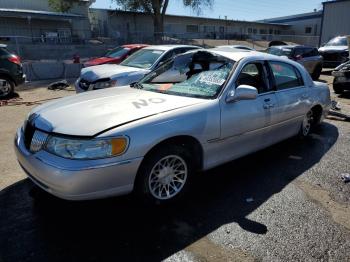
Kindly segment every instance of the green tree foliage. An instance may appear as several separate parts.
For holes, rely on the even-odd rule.
[[[48,0],[49,5],[54,11],[61,12],[66,12],[72,8],[74,4],[79,2],[81,0]]]

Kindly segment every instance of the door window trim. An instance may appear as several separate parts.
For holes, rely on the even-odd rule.
[[[282,61],[270,60],[268,61],[267,62],[267,66],[268,66],[271,73],[272,82],[274,87],[273,89],[274,89],[276,93],[279,92],[287,91],[296,89],[305,88],[305,82],[303,76],[299,70],[298,68],[293,65]],[[302,81],[302,85],[297,86],[289,88],[287,88],[279,90],[277,87],[277,86],[273,72],[271,65],[271,63],[279,63],[291,66],[299,79]]]
[[[253,61],[249,61],[242,65],[241,69],[238,74],[236,79],[234,81],[234,89],[238,88],[237,81],[240,75],[246,66],[250,64],[261,64],[261,65],[263,69],[263,75],[262,77],[268,90],[272,89],[271,90],[273,91],[262,92],[264,93],[258,93],[258,96],[268,94],[266,93],[271,93],[275,91],[274,87],[272,84],[272,83],[269,78],[270,73],[266,66],[266,60],[255,60]]]

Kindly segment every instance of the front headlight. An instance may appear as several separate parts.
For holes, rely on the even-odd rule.
[[[96,82],[97,83],[93,84],[93,88],[94,90],[98,89],[102,89],[116,86],[117,85],[117,81],[115,80],[106,80],[108,81],[104,81]]]
[[[46,151],[64,158],[73,159],[94,159],[107,158],[117,156],[123,154],[127,149],[128,145],[128,141],[127,137],[106,138],[100,139],[91,139],[87,140],[83,139],[74,139],[56,136],[50,136],[47,141],[45,148]]]

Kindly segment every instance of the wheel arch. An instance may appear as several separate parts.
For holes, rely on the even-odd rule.
[[[16,84],[16,82],[11,75],[7,74],[6,72],[0,71],[0,77],[4,77],[12,81],[15,86]]]
[[[176,136],[170,137],[159,142],[155,145],[149,150],[148,151],[144,157],[144,160],[148,158],[151,154],[162,147],[172,145],[180,145],[186,148],[194,158],[195,162],[195,169],[198,171],[202,170],[203,166],[203,159],[204,157],[203,148],[200,142],[195,137],[188,135],[178,135],[180,136]],[[142,167],[142,162],[141,165]]]
[[[314,124],[319,124],[322,118],[323,111],[323,107],[319,104],[316,104],[312,106],[311,109],[316,118],[315,117]]]

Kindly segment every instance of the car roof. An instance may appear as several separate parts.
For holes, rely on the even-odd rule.
[[[222,45],[218,46],[215,47],[219,48],[241,48],[239,47],[243,48],[246,48],[253,49],[252,47],[245,45]]]
[[[137,48],[150,46],[146,44],[124,44],[126,45],[122,45],[122,47],[131,48]]]
[[[286,48],[316,48],[314,47],[303,45],[281,45],[279,46],[272,46],[269,48],[277,48],[281,49]]]
[[[153,49],[166,51],[177,48],[185,47],[189,47],[196,48],[200,49],[202,47],[191,45],[151,45],[144,48],[145,49]]]
[[[244,58],[250,57],[255,59],[258,60],[270,59],[273,60],[280,60],[278,56],[273,55],[261,52],[255,51],[243,51],[245,50],[234,52],[222,49],[206,49],[205,51],[211,52],[225,57],[230,59],[234,61],[238,61]],[[285,59],[282,60],[285,61]]]

